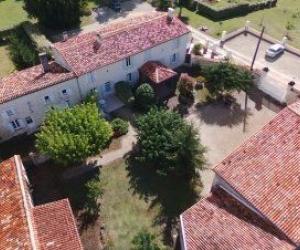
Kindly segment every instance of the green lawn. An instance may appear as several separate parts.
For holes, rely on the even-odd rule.
[[[198,192],[200,192],[200,185],[195,189],[182,183],[183,181],[174,180],[173,178],[162,179],[150,173],[145,166],[130,163],[129,168],[123,160],[122,159],[101,169],[100,178],[104,185],[104,192],[100,214],[107,233],[111,249],[122,249],[127,250],[131,248],[131,242],[133,238],[140,230],[145,229],[156,235],[158,244],[164,248],[169,244],[163,245],[170,240],[171,228],[178,224],[178,215],[195,203],[198,198]]]
[[[26,20],[28,20],[27,13],[23,10],[22,5],[23,7],[23,1],[21,0],[4,0],[0,1],[0,30],[3,30],[11,28],[16,25]]]
[[[153,226],[153,220],[158,213],[158,209],[149,209],[150,200],[148,203],[138,195],[130,191],[130,185],[127,176],[126,166],[124,162],[120,161],[105,167],[101,170],[101,178],[104,183],[105,190],[101,210],[101,217],[104,222],[107,231],[109,235],[109,242],[112,249],[122,249],[126,250],[131,248],[131,241],[136,234],[142,229],[146,229],[158,236],[161,235],[161,230],[159,226]]]
[[[185,17],[190,25],[197,28],[201,26],[207,26],[209,29],[208,33],[216,37],[220,35],[223,30],[230,32],[239,28],[243,26],[247,20],[251,20],[251,26],[256,29],[260,29],[262,21],[265,24],[267,33],[277,39],[281,40],[284,35],[286,35],[287,30],[286,29],[288,22],[290,22],[292,30],[289,30],[289,35],[291,39],[289,42],[290,45],[300,48],[300,0],[279,0],[276,8],[266,9],[251,13],[245,16],[230,19],[219,22],[215,22],[205,17],[199,15],[186,9],[183,9],[183,17]]]
[[[5,76],[6,75],[7,75],[15,70],[14,64],[12,62],[9,57],[7,46],[8,45],[4,45],[0,44],[0,56],[1,60],[0,67],[0,78]]]

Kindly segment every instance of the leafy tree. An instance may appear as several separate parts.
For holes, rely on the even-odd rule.
[[[149,108],[155,104],[155,94],[153,89],[150,84],[145,83],[143,84],[142,84],[136,89],[135,96],[136,103],[138,107],[144,110],[148,110]]]
[[[99,177],[89,180],[85,185],[86,191],[86,201],[85,206],[89,215],[93,216],[97,216],[99,214],[100,206],[98,199],[102,197],[103,193],[103,188],[100,181]]]
[[[123,103],[128,104],[130,103],[132,98],[134,98],[133,96],[132,89],[129,83],[124,81],[120,81],[115,84],[115,89],[117,97],[123,102]]]
[[[24,0],[24,9],[28,12],[30,16],[38,19],[39,23],[48,28],[57,29],[68,29],[79,25],[80,21],[80,17],[84,10],[87,2],[86,0]]]
[[[139,151],[136,157],[138,161],[155,169],[158,174],[163,175],[167,175],[172,174],[189,178],[195,177],[196,172],[196,168],[201,168],[205,161],[203,156],[205,149],[199,142],[196,132],[191,125],[187,124],[177,113],[162,109],[153,108],[146,114],[137,120],[138,136],[138,143]]]
[[[94,89],[90,91],[85,98],[84,103],[87,104],[97,104],[99,98],[99,94],[98,90]]]
[[[9,42],[9,55],[17,69],[23,69],[34,65],[38,63],[39,59],[34,45],[23,29],[21,25],[20,25],[16,27],[12,33],[8,38]]]
[[[246,91],[252,86],[253,82],[253,77],[250,71],[244,68],[229,63],[220,62],[222,63],[215,64],[208,66],[206,66],[203,70],[204,75],[206,79],[209,84],[208,86],[210,91],[212,95],[224,94],[224,92],[229,92],[234,90],[241,91]]]
[[[114,132],[114,136],[118,137],[119,136],[126,134],[128,132],[128,128],[129,126],[127,121],[123,120],[120,118],[115,118],[111,123],[112,128]]]
[[[132,250],[161,250],[155,242],[155,236],[146,231],[141,231],[133,238],[132,243],[134,247],[133,246]]]
[[[188,98],[193,98],[193,93],[195,82],[195,80],[191,77],[186,74],[182,74],[179,80],[178,84],[178,88],[180,96]]]
[[[190,8],[192,4],[192,0],[178,0],[179,12],[178,16],[181,17],[182,13],[182,8],[185,7],[189,9]]]
[[[83,104],[62,110],[55,109],[47,113],[45,121],[41,127],[40,131],[37,135],[36,146],[41,153],[48,155],[57,162],[66,165],[80,162],[89,156],[99,153],[108,143],[112,135],[112,129],[108,122],[101,118],[96,104]]]

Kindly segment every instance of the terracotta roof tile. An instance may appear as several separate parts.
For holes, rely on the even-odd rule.
[[[154,83],[158,84],[171,78],[177,75],[177,73],[171,69],[159,62],[153,61],[148,61],[150,62],[146,62],[140,69],[140,72]]]
[[[0,80],[0,104],[11,100],[16,98],[42,89],[65,81],[74,78],[75,74],[66,70],[54,62],[49,62],[49,72],[44,73],[42,65],[38,65],[21,71],[19,71],[1,79]]]
[[[242,250],[255,249],[282,249],[280,250],[294,249],[295,247],[287,242],[278,235],[276,231],[272,226],[267,224],[249,210],[229,196],[223,191],[219,190],[213,193],[210,197],[203,199],[187,210],[181,215],[181,222],[186,250],[215,250],[222,249],[227,250],[238,249]]]
[[[283,110],[259,132],[253,136],[215,167],[214,171],[233,187],[237,191],[281,230],[296,244],[300,245],[300,117],[295,111],[295,107],[300,105],[296,104],[292,106],[293,112],[289,107]]]
[[[83,249],[76,226],[76,225],[68,199],[61,200],[37,206],[33,208],[33,216],[35,224],[35,227],[41,248],[41,249],[54,250],[60,249],[69,250],[79,250]]]
[[[186,26],[176,17],[174,17],[172,22],[167,22],[167,16],[165,13],[157,12],[150,12],[150,13],[118,22],[102,27],[96,32],[92,32],[76,36],[69,39],[67,41],[55,43],[54,47],[58,50],[75,73],[79,75],[92,71],[96,69],[116,62],[127,57],[141,52],[145,50],[183,35],[190,32]],[[97,34],[99,34],[101,38],[101,43],[99,47],[95,42]]]

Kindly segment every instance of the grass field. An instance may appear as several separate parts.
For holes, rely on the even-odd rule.
[[[12,62],[9,57],[7,46],[8,45],[2,45],[0,42],[0,62],[1,60],[0,67],[0,78],[5,76],[14,71],[15,68]]]
[[[183,17],[185,17],[190,25],[197,28],[201,26],[206,26],[209,28],[208,33],[216,37],[220,35],[223,30],[230,32],[244,26],[246,20],[251,20],[251,26],[256,29],[260,29],[263,22],[266,27],[266,33],[267,33],[277,39],[281,40],[283,36],[287,34],[287,27],[289,28],[288,32],[290,37],[289,44],[295,47],[300,48],[300,0],[279,0],[276,8],[266,9],[251,13],[245,16],[230,19],[219,22],[215,22],[205,17],[199,15],[186,9],[183,9]]]
[[[27,13],[23,10],[22,5],[23,7],[23,1],[21,0],[0,0],[0,30],[3,30],[11,28],[16,25],[26,20],[28,20]]]

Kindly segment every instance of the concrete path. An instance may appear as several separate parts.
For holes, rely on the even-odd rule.
[[[136,142],[137,141],[136,137],[136,133],[134,129],[130,124],[128,133],[121,138],[121,146],[119,149],[115,150],[105,153],[100,156],[95,156],[88,159],[89,162],[97,161],[97,165],[107,165],[116,160],[122,158],[129,152],[132,150],[133,146]]]

